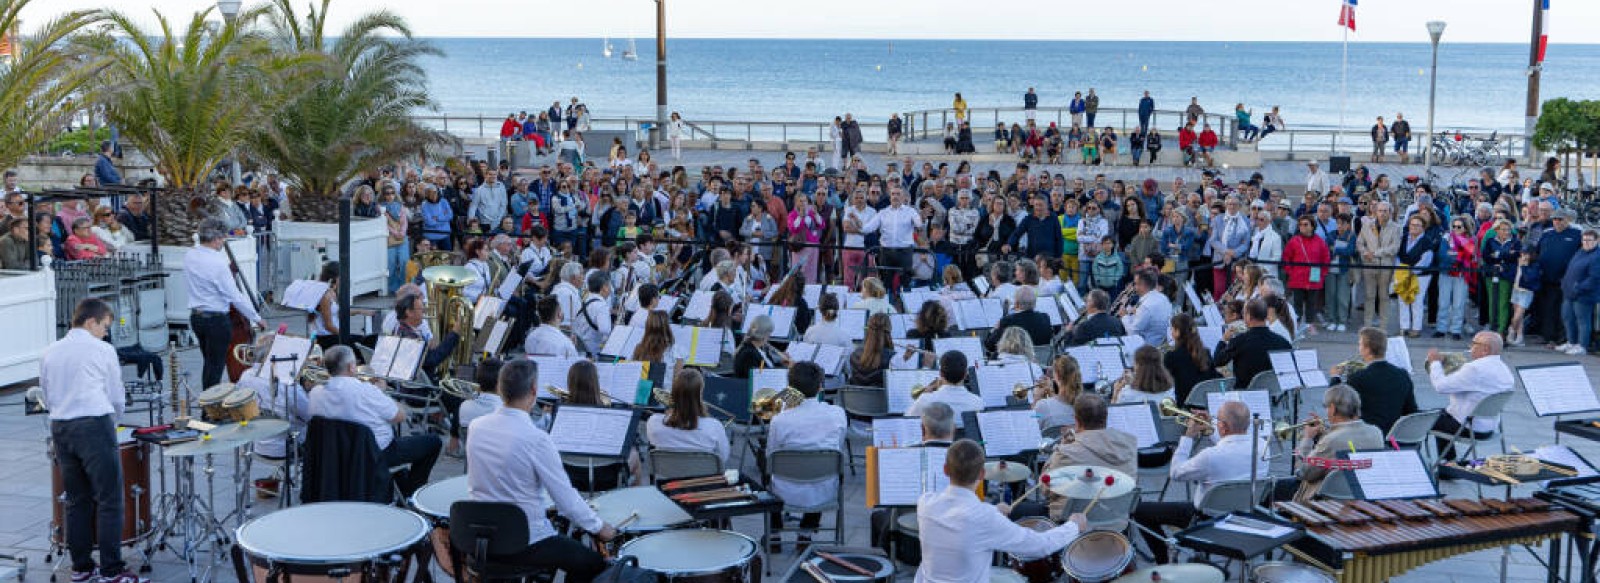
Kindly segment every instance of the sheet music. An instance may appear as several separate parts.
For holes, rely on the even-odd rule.
[[[747,333],[754,319],[761,315],[767,315],[772,319],[774,326],[771,338],[787,338],[792,335],[794,321],[798,308],[792,307],[765,305],[747,305],[741,332]]]
[[[788,386],[787,379],[788,369],[782,368],[762,368],[750,370],[750,376],[751,394],[753,399],[755,394],[763,389],[768,389],[776,392],[781,391]]]
[[[961,352],[966,355],[969,367],[973,367],[984,361],[984,350],[981,341],[975,337],[966,336],[962,337],[936,338],[932,340],[934,352],[941,355],[953,350]]]
[[[566,406],[556,409],[549,434],[558,452],[585,455],[619,457],[623,456],[635,412],[629,409],[618,409],[576,406]]]
[[[1137,447],[1144,448],[1156,445],[1160,442],[1160,436],[1155,418],[1156,414],[1151,403],[1144,402],[1108,406],[1107,411],[1107,427],[1114,428],[1135,436],[1137,441]]]
[[[691,349],[688,355],[687,363],[700,366],[716,366],[720,363],[726,330],[718,328],[707,328],[693,327],[689,335]]]
[[[1205,305],[1196,292],[1192,280],[1184,283],[1183,289],[1186,297],[1192,309],[1198,309]]]
[[[1600,410],[1600,401],[1582,365],[1575,363],[1564,363],[1557,365],[1518,367],[1517,372],[1537,416],[1561,415]]]
[[[498,319],[492,326],[483,347],[483,352],[490,354],[499,354],[502,350],[504,342],[510,326],[510,320]]]
[[[858,309],[841,309],[838,313],[837,322],[838,326],[848,334],[852,340],[859,341],[864,339],[867,316],[867,311]]]
[[[1205,304],[1201,309],[1201,313],[1204,323],[1211,326],[1221,327],[1225,327],[1227,323],[1225,319],[1218,308],[1215,304]]]
[[[383,335],[376,339],[372,356],[368,364],[373,371],[380,376],[387,377],[388,372],[393,368],[393,363],[398,347],[399,337]]]
[[[506,302],[500,298],[486,294],[480,296],[478,301],[473,310],[473,330],[481,330],[487,321],[498,317]]]
[[[1132,362],[1134,357],[1134,353],[1137,349],[1147,344],[1142,336],[1129,334],[1118,338],[1124,358],[1128,362]]]
[[[1124,359],[1120,347],[1116,345],[1086,345],[1068,348],[1066,352],[1078,361],[1083,383],[1091,385],[1097,383],[1103,378],[1108,381],[1113,381],[1123,375],[1126,369]]]
[[[910,291],[906,291],[901,294],[901,300],[904,306],[906,314],[916,314],[920,312],[922,305],[928,301],[938,301],[938,296],[932,292]]]
[[[817,344],[799,341],[790,342],[785,352],[792,362],[812,361],[815,356],[818,346]]]
[[[1414,372],[1406,339],[1404,336],[1397,336],[1387,338],[1387,345],[1385,357],[1385,361],[1409,373]]]
[[[982,305],[985,318],[986,326],[992,328],[996,326],[1004,316],[1005,312],[1005,306],[1010,302],[1009,297],[1005,301],[995,298],[982,298],[978,300]]]
[[[885,389],[888,411],[892,414],[903,414],[913,402],[910,394],[912,385],[921,385],[925,387],[935,382],[938,378],[938,371],[934,370],[914,369],[891,369],[885,371]]]
[[[1438,496],[1438,491],[1418,450],[1412,449],[1390,450],[1348,453],[1348,458],[1354,460],[1372,460],[1372,465],[1369,469],[1354,470],[1347,473],[1358,482],[1363,499],[1371,500],[1432,497]]]
[[[987,457],[997,457],[1011,455],[1037,448],[1039,442],[1040,432],[1034,413],[1030,410],[998,410],[977,412],[977,419]]]
[[[884,417],[871,419],[871,424],[874,446],[879,448],[892,447],[904,447],[920,444],[922,440],[921,419],[916,417]]]
[[[822,284],[806,284],[803,286],[802,297],[806,302],[808,306],[817,307],[820,302],[820,298],[822,291]]]
[[[670,315],[680,300],[679,296],[669,295],[658,296],[657,304],[653,311],[660,311]]]
[[[567,386],[568,371],[576,362],[588,360],[587,358],[579,357],[533,356],[528,358],[535,363],[538,375],[537,389],[542,396],[550,396],[547,392],[550,387],[566,390]]]
[[[838,375],[844,362],[847,357],[846,348],[838,345],[819,345],[812,361],[820,367],[826,375]]]
[[[1058,326],[1062,325],[1062,317],[1061,310],[1055,297],[1051,296],[1041,296],[1036,299],[1036,310],[1043,312],[1048,316],[1052,326]]]
[[[1220,342],[1223,335],[1223,328],[1220,326],[1202,326],[1197,328],[1198,335],[1203,345],[1208,353],[1213,353]]]
[[[1294,360],[1304,386],[1310,388],[1328,387],[1329,383],[1325,374],[1320,367],[1318,354],[1316,350],[1303,349],[1294,351]]]
[[[1294,360],[1293,351],[1271,351],[1269,355],[1269,363],[1280,387],[1300,387],[1300,380]]]
[[[277,376],[281,379],[297,379],[310,351],[312,342],[309,338],[280,334],[274,336],[265,365],[254,368],[258,378],[270,381],[275,367]],[[283,361],[274,362],[274,359],[288,358],[294,356],[293,362]]]
[[[980,299],[957,300],[953,305],[956,328],[968,330],[988,327],[986,315]]]
[[[985,299],[993,299],[1001,301],[1008,305],[1014,297],[1016,289],[1019,289],[1016,285],[1007,283],[997,286]]]
[[[976,369],[976,379],[985,408],[999,408],[1007,406],[1007,397],[1012,396],[1014,387],[1019,384],[1027,387],[1030,402],[1035,378],[1031,363],[1018,362],[1006,365],[981,366]]]
[[[1533,453],[1534,457],[1549,463],[1565,465],[1574,468],[1577,472],[1577,477],[1587,477],[1600,475],[1600,473],[1566,445],[1555,444],[1538,447]]]
[[[1250,413],[1270,422],[1273,418],[1269,393],[1265,390],[1243,390],[1207,394],[1207,404],[1208,412],[1212,418],[1217,418],[1217,412],[1222,404],[1228,401],[1241,401],[1245,403]]]
[[[682,316],[683,320],[689,320],[697,322],[705,319],[709,314],[714,293],[710,291],[695,291],[690,297],[689,301]]]
[[[410,380],[414,378],[422,362],[426,347],[423,341],[419,339],[403,339],[398,340],[398,347],[388,372],[380,374],[386,378],[401,380]]]
[[[986,276],[980,275],[972,279],[969,286],[976,292],[976,295],[982,296],[986,296],[991,286]]]
[[[1316,351],[1312,350],[1295,350],[1269,352],[1269,359],[1280,387],[1285,389],[1325,387],[1329,385],[1326,375],[1320,368]]]
[[[915,448],[891,448],[877,449],[877,502],[879,506],[916,506],[923,493],[943,491],[948,485],[948,480],[943,471],[947,449],[942,447],[919,447]]]
[[[1080,318],[1079,310],[1068,297],[1064,294],[1057,296],[1057,304],[1062,310],[1066,318],[1065,322],[1075,322]],[[1070,285],[1067,287],[1070,289]]]
[[[673,336],[673,342],[671,354],[675,360],[687,360],[692,352],[692,326],[673,324],[668,324]]]
[[[616,402],[638,405],[638,395],[639,381],[644,379],[644,371],[645,363],[640,361],[621,361],[613,363],[595,363],[601,389]]]
[[[507,275],[496,290],[496,295],[503,300],[509,300],[516,292],[524,278],[513,268]]]
[[[297,280],[290,283],[286,289],[280,304],[287,308],[308,312],[314,312],[320,304],[322,298],[326,295],[330,288],[330,283],[314,280]]]
[[[1084,304],[1084,300],[1074,285],[1064,285],[1064,290],[1071,301],[1074,308],[1081,310]]]
[[[624,325],[619,325],[614,327],[601,348],[600,355],[628,358],[633,355],[634,350],[642,339],[643,329]]]
[[[891,325],[891,339],[900,340],[906,339],[908,335],[908,331],[915,328],[915,322],[916,314],[889,314]]]

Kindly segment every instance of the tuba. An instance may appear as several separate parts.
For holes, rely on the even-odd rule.
[[[440,251],[436,250],[419,253],[413,255],[413,259],[421,270],[425,270],[432,267],[452,265],[456,258],[455,253],[450,251]]]
[[[796,407],[806,399],[803,393],[791,387],[786,387],[780,391],[775,391],[771,389],[762,389],[755,394],[751,403],[751,411],[753,415],[764,421],[769,421],[776,415],[782,411]]]
[[[441,364],[441,370],[448,374],[458,365],[467,364],[471,358],[471,351],[475,344],[475,331],[473,327],[473,306],[462,296],[462,291],[466,286],[476,282],[476,275],[469,268],[458,266],[435,266],[423,270],[422,276],[427,286],[427,293],[429,300],[426,318],[432,322],[432,329],[441,336],[451,331],[457,332],[460,340],[455,350]],[[492,293],[492,289],[486,288],[486,293]]]

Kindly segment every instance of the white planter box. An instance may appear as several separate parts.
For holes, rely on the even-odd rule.
[[[7,323],[7,333],[0,336],[0,385],[8,385],[38,378],[40,360],[44,349],[56,339],[56,292],[53,271],[42,269],[38,271],[0,271],[0,320]]]
[[[190,319],[187,278],[184,272],[184,257],[193,246],[160,246],[160,256],[163,272],[167,274],[164,283],[168,324],[188,328]],[[251,290],[260,295],[260,291],[256,280],[258,256],[255,237],[243,237],[229,240],[227,244],[234,256],[239,268]],[[150,251],[147,243],[127,246],[123,251],[148,257]],[[161,347],[145,347],[153,352]]]
[[[358,218],[351,221],[351,244],[350,286],[352,296],[383,292],[388,278],[387,254],[387,223],[382,218]],[[315,223],[291,221],[276,221],[273,230],[281,248],[290,249],[288,272],[281,275],[278,280],[284,284],[295,279],[315,278],[321,267],[317,253],[291,251],[296,248],[313,249],[320,245],[325,247],[328,258],[335,261],[338,257],[339,227],[337,223]]]

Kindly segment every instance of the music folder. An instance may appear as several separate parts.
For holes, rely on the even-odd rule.
[[[421,365],[426,347],[422,340],[387,336],[378,336],[369,365],[374,375],[384,378],[399,380],[410,380],[414,378]]]
[[[1337,451],[1337,460],[1371,461],[1371,466],[1367,468],[1341,471],[1345,475],[1356,498],[1363,500],[1437,498],[1440,494],[1432,473],[1422,457],[1420,450],[1414,447],[1395,449],[1358,450],[1354,452],[1346,450]]]
[[[330,288],[330,283],[314,280],[297,280],[290,283],[287,287],[280,302],[284,307],[305,312],[314,312]]]
[[[607,458],[624,458],[632,446],[632,442],[637,431],[639,412],[633,409],[584,406],[566,404],[553,411],[549,435],[558,452]]]
[[[947,447],[924,447],[882,448],[874,446],[867,448],[866,463],[866,506],[871,507],[915,507],[923,494],[942,491],[950,484],[944,470]]]

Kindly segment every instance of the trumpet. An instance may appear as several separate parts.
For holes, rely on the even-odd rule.
[[[548,385],[544,390],[561,402],[567,402],[571,400],[571,393],[565,389],[558,388],[553,385]],[[613,402],[610,396],[603,392],[598,393],[599,402],[599,406],[604,407],[608,407],[612,406]]]
[[[1042,376],[1031,386],[1021,383],[1016,383],[1012,390],[1012,396],[1019,400],[1029,400],[1029,396],[1030,392],[1035,391],[1045,386],[1051,380],[1049,376]]]
[[[784,410],[796,407],[806,399],[805,395],[792,387],[786,387],[780,391],[775,391],[771,389],[762,389],[755,394],[751,403],[751,410],[752,414],[764,421],[769,421],[776,415]]]
[[[1273,432],[1277,439],[1281,441],[1287,441],[1292,438],[1295,431],[1303,427],[1318,426],[1322,425],[1322,419],[1314,417],[1305,421],[1292,425],[1286,422],[1280,421],[1275,424]]]
[[[1180,424],[1187,428],[1193,423],[1199,423],[1204,429],[1202,435],[1208,435],[1215,430],[1214,424],[1209,420],[1179,408],[1173,399],[1163,399],[1158,406],[1160,413],[1164,416],[1176,417],[1180,419]]]
[[[672,408],[673,400],[670,391],[660,387],[656,387],[652,389],[652,393],[656,401],[668,408]],[[707,409],[715,411],[727,417],[723,424],[725,428],[731,426],[735,420],[735,416],[730,412],[709,402],[702,400],[702,403]]]
[[[920,384],[913,384],[910,389],[910,395],[913,400],[919,399],[926,392],[934,388],[932,385],[926,385],[918,383]]]

